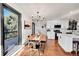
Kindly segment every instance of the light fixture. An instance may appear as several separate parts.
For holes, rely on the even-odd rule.
[[[37,11],[35,15],[32,15],[32,19],[33,23],[35,20],[37,22],[46,20],[45,19],[45,17],[43,16],[38,15],[41,13],[38,11]]]

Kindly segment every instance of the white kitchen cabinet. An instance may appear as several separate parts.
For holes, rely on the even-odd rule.
[[[73,44],[73,37],[75,37],[71,34],[62,34],[57,36],[59,37],[58,41],[59,45],[63,48],[65,52],[70,52],[74,49],[72,48]]]
[[[47,34],[48,39],[55,39],[55,33],[52,29],[51,31],[48,31]]]

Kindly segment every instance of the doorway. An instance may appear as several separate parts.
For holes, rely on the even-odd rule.
[[[32,22],[32,34],[35,35],[35,24],[36,23]]]

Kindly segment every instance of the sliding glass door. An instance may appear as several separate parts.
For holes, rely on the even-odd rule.
[[[21,42],[21,26],[20,17],[20,13],[19,13],[15,10],[9,6],[8,6],[4,4],[3,7],[2,11],[3,9],[3,55],[5,55],[9,53],[10,52],[11,54],[11,50],[15,48],[14,47],[20,44]]]

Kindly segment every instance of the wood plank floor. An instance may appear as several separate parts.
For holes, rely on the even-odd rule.
[[[60,47],[57,41],[55,40],[48,40],[47,43],[47,47],[46,47],[44,55],[47,56],[71,56],[71,54],[67,53],[64,52]]]
[[[55,40],[47,40],[47,44],[45,49],[44,52],[45,53],[39,52],[43,55],[41,56],[71,56],[71,54],[67,53],[64,52],[59,46],[57,41]],[[26,45],[22,50],[17,53],[16,56],[29,56],[29,49]],[[33,56],[38,56],[38,54],[37,52],[36,55]]]

